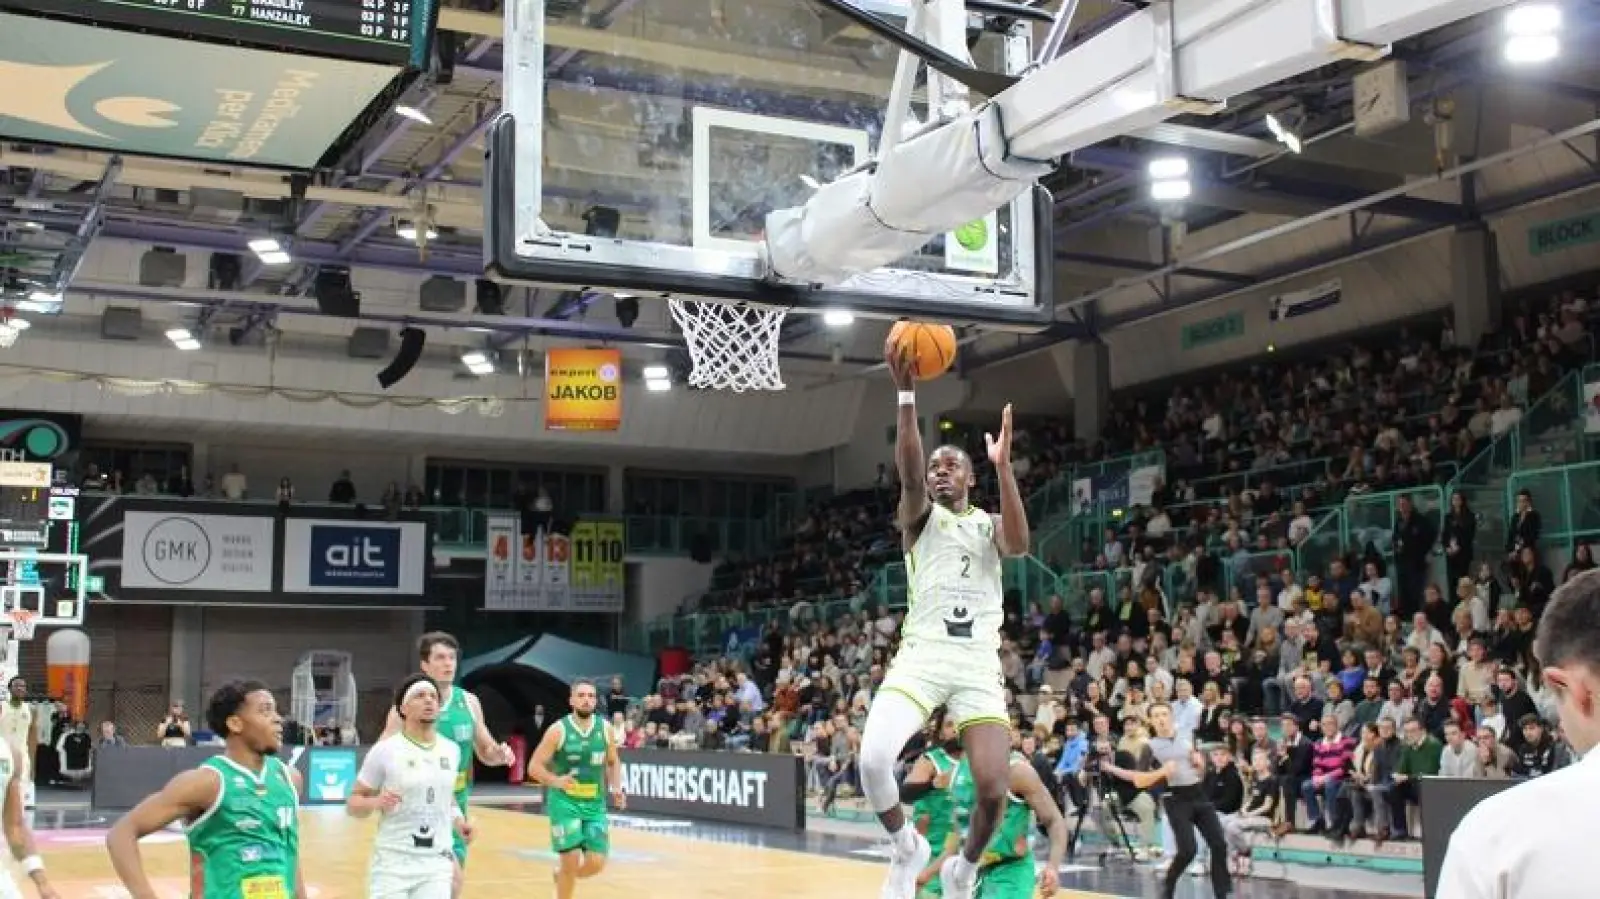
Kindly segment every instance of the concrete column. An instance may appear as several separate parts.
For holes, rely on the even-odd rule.
[[[613,464],[608,467],[607,478],[607,495],[606,510],[609,515],[626,515],[625,500],[625,467],[620,464]]]
[[[168,699],[183,699],[192,720],[203,718],[203,697],[204,609],[198,606],[174,606],[170,642]]]
[[[210,443],[194,442],[191,446],[191,456],[190,475],[196,490],[200,489],[206,474],[215,473],[220,479],[220,473],[212,472],[210,468]]]
[[[1454,324],[1457,345],[1475,347],[1481,338],[1497,329],[1502,312],[1502,300],[1496,236],[1486,223],[1478,222],[1460,228],[1452,233],[1450,246]]]
[[[1109,414],[1110,388],[1110,358],[1108,345],[1097,339],[1085,339],[1077,342],[1073,347],[1073,400],[1075,435],[1079,440],[1093,441],[1098,439]]]

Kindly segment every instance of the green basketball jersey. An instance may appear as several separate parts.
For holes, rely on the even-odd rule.
[[[925,816],[928,822],[925,836],[935,855],[942,852],[952,832],[954,823],[952,802],[949,787],[942,789],[935,787],[913,804],[913,821],[921,821]],[[937,747],[926,752],[925,756],[935,768],[935,779],[949,773],[956,765],[956,761],[943,749]]]
[[[186,829],[191,856],[191,899],[291,899],[295,895],[298,866],[298,797],[285,762],[268,756],[259,775],[220,754],[203,762],[201,767],[216,771],[220,782],[217,801]]]
[[[978,863],[981,868],[1008,861],[1031,858],[1031,836],[1034,826],[1032,809],[1024,799],[1008,794],[1005,810],[995,832]],[[976,799],[976,789],[966,758],[962,758],[951,781],[951,796],[954,804],[956,824],[964,834],[969,824],[970,815]],[[1013,752],[1010,759],[1011,764],[1026,764],[1026,758]]]
[[[474,772],[476,722],[468,705],[465,692],[458,687],[447,687],[448,693],[441,706],[436,726],[439,736],[455,743],[460,751],[455,787],[457,796],[464,796],[470,789]]]
[[[551,789],[547,795],[547,813],[553,818],[576,815],[582,817],[604,816],[606,807],[603,789],[609,741],[606,725],[598,716],[591,716],[587,730],[583,729],[572,714],[559,721],[563,740],[549,764],[550,771],[558,777],[570,775],[578,782],[565,791]]]

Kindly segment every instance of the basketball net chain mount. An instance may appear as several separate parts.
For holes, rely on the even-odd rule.
[[[846,0],[813,0],[906,47],[900,52],[880,144],[872,161],[817,189],[804,206],[774,211],[767,216],[765,254],[771,275],[782,281],[830,285],[895,262],[934,237],[989,214],[1029,189],[1069,153],[1186,113],[1215,113],[1227,99],[1341,60],[1380,59],[1396,41],[1511,4],[1512,0],[1159,0],[1057,56],[1078,2],[1066,0],[1037,60],[1007,60],[1015,79],[975,70],[966,46],[968,14],[964,0],[910,0],[905,31]],[[927,61],[929,122],[917,122],[910,103],[918,69]],[[969,84],[993,90],[988,100],[972,105]],[[938,174],[939,190],[928,190],[930,173]]]

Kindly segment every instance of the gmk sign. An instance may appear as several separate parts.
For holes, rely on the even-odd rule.
[[[239,592],[268,592],[272,591],[274,523],[270,516],[244,516],[128,511],[123,518],[121,587],[133,589],[192,590]]]
[[[804,830],[803,777],[801,760],[794,756],[747,753],[656,750],[622,750],[624,781],[630,810],[722,822]]]

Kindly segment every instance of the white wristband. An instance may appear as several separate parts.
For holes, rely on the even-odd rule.
[[[43,871],[45,867],[43,860],[39,855],[35,854],[27,857],[21,860],[20,865],[25,873],[31,876],[34,873]]]
[[[898,406],[914,406],[916,400],[914,391],[908,390],[902,390],[898,392]]]

